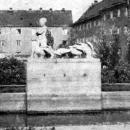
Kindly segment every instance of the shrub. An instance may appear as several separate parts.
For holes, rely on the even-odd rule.
[[[98,56],[101,60],[102,66],[102,74],[101,72],[102,79],[102,83],[130,83],[130,65],[127,63],[122,62],[120,57],[120,53],[118,52],[120,52],[119,41],[119,35],[115,34],[117,35],[113,34],[115,35],[112,35],[112,39],[111,41],[107,41],[104,36],[100,43],[98,44],[98,48],[97,52]]]
[[[101,59],[102,67],[103,69],[103,65],[104,66],[110,69],[111,67],[111,69],[115,67],[118,63],[120,58],[119,51],[120,50],[119,45],[119,35],[112,35],[111,37],[111,41],[107,41],[107,40],[106,36],[103,36],[103,40],[102,38],[101,42],[97,43],[96,52],[97,52],[97,56]]]
[[[17,84],[19,85],[20,83],[21,85],[26,83],[26,73],[25,66],[24,62],[18,60],[14,58],[9,58],[11,59],[5,58],[4,59],[0,59],[0,84],[4,85]]]
[[[130,65],[126,63],[124,64],[125,63],[120,63],[113,68],[114,69],[104,68],[102,70],[102,83],[130,83]]]

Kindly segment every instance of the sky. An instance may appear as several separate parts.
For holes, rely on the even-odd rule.
[[[0,7],[1,11],[3,9],[9,9],[11,7],[14,9],[27,9],[31,8],[35,10],[39,9],[40,7],[44,9],[42,10],[47,10],[51,8],[54,10],[62,10],[60,9],[65,8],[67,10],[72,10],[73,20],[74,21],[76,21],[87,9],[94,1],[95,0],[0,0]],[[97,0],[100,1],[102,0]]]

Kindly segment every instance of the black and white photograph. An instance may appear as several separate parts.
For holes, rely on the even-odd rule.
[[[130,130],[130,0],[0,0],[0,130]]]

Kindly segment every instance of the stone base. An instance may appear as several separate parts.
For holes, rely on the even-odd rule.
[[[25,93],[0,93],[0,112],[22,112],[26,111],[26,105],[25,107],[26,104]]]
[[[49,111],[63,111],[84,110],[97,110],[101,109],[101,65],[99,60],[98,59],[92,60],[91,61],[86,59],[48,59],[50,60],[45,60],[41,61],[37,60],[28,61],[27,66],[27,82],[28,104],[28,111],[36,111],[40,112]]]
[[[55,97],[51,96],[47,95],[49,96],[42,96],[30,95],[28,98],[28,112],[49,112],[62,111],[66,112],[67,111],[77,111],[94,110],[101,110],[101,100],[99,96],[100,95],[87,96],[83,95],[71,96],[72,95],[68,96],[59,96]]]

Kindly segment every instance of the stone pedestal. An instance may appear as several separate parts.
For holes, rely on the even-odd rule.
[[[29,112],[33,111],[38,112],[62,111],[86,110],[97,110],[101,109],[101,65],[100,60],[96,59],[90,60],[92,61],[85,59],[49,59],[47,60],[32,60],[27,62],[27,81],[28,103],[28,110]]]

